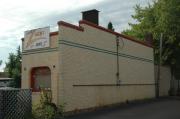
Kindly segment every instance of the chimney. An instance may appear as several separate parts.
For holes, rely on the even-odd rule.
[[[99,11],[95,9],[91,9],[93,10],[83,11],[82,14],[82,20],[85,20],[89,22],[93,23],[97,25],[99,25]]]

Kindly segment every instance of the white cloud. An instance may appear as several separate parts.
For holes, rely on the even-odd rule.
[[[59,15],[60,14],[69,12],[79,8],[84,7],[95,4],[104,0],[73,0],[69,1],[65,0],[18,0],[14,1],[10,0],[1,0],[0,9],[0,43],[0,60],[4,60],[3,61],[4,64],[7,60],[9,52],[15,52],[17,47],[17,46],[21,44],[21,40],[20,40],[23,36],[24,35],[24,31],[31,29],[32,29],[49,25],[49,27],[50,25],[52,30],[57,29],[57,18],[55,19],[56,21],[47,18],[51,18],[48,16],[52,16],[55,14]],[[0,66],[0,71],[3,71],[2,70],[5,65]]]
[[[42,20],[46,21],[45,19],[49,16],[56,14],[66,13],[66,12],[74,10],[78,8],[87,6],[95,4],[104,0],[73,0],[69,1],[65,0],[14,0],[16,1],[8,0],[1,0],[0,9],[0,27],[1,25],[0,32],[0,43],[1,41],[0,48],[0,59],[4,61],[3,62],[7,61],[8,54],[11,52],[15,52],[18,45],[20,45],[21,41],[20,39],[23,37],[24,31],[30,29],[38,27],[40,27],[45,24],[42,23]],[[52,25],[50,22],[46,24],[52,26],[52,30],[57,29],[57,26]],[[0,71],[3,69],[4,65],[0,67]],[[57,21],[52,21],[56,24]]]
[[[134,21],[131,19],[131,15],[133,12],[133,6],[136,4],[146,4],[149,0],[93,0],[39,0],[14,0],[16,1],[8,0],[1,0],[0,7],[0,60],[2,59],[6,63],[9,52],[15,52],[17,47],[21,44],[21,39],[24,35],[24,31],[31,29],[47,26],[51,26],[51,31],[57,29],[57,21],[64,20],[72,23],[76,23],[80,20],[81,16],[80,12],[86,10],[95,8],[100,10],[100,22],[104,27],[110,19],[114,23],[115,27],[118,31],[122,31],[124,29],[128,27],[128,22]],[[0,67],[0,71],[3,69],[4,65]]]

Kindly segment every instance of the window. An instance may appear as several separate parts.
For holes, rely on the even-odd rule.
[[[40,91],[41,88],[50,89],[51,87],[51,72],[49,68],[47,67],[37,67],[32,69],[31,80],[31,87],[33,90],[34,91]]]

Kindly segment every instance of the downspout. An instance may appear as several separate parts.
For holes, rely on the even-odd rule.
[[[157,85],[156,90],[156,98],[159,98],[160,93],[159,95],[160,86],[161,72],[161,67],[162,61],[161,63],[162,58],[161,60],[162,54],[162,42],[163,34],[161,33],[160,39],[160,43],[159,46],[160,44],[159,49],[159,58],[158,71],[158,76],[157,80],[156,84],[157,82],[156,87]]]
[[[117,61],[117,66],[116,79],[116,83],[118,87],[120,85],[119,74],[119,36],[116,36],[116,55],[117,59],[116,57]]]

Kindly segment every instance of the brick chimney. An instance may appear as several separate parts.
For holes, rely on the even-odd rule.
[[[83,20],[93,23],[97,25],[99,25],[99,11],[95,9],[91,9],[93,10],[83,11],[82,14],[82,20]]]

